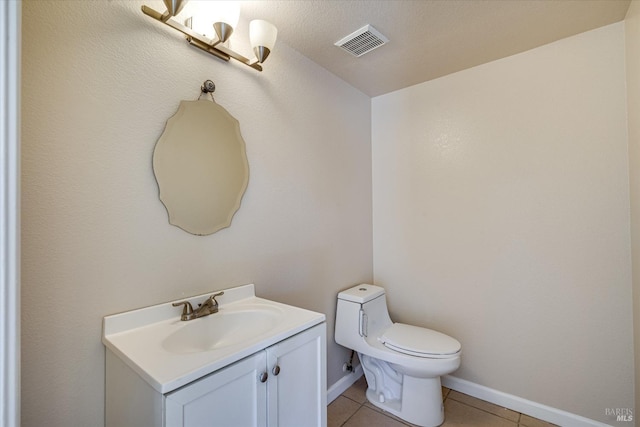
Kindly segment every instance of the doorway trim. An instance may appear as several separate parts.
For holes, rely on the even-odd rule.
[[[20,425],[20,252],[19,196],[20,168],[19,140],[20,124],[20,40],[21,2],[17,1],[0,2],[0,26],[3,30],[0,36],[0,426],[16,427]]]

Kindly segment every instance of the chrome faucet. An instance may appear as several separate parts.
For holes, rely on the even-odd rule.
[[[219,309],[218,307],[218,303],[215,298],[219,296],[224,295],[224,292],[220,292],[210,296],[203,304],[198,304],[198,308],[194,310],[190,302],[188,301],[177,302],[172,304],[175,307],[183,305],[184,307],[181,316],[181,321],[187,321],[217,313]]]

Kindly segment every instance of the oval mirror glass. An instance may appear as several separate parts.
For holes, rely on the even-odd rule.
[[[153,156],[153,169],[159,188],[160,199],[166,208],[169,216],[169,222],[192,234],[199,235],[208,235],[229,226],[235,213],[240,207],[241,200],[248,184],[249,171],[245,145],[240,132],[239,122],[222,107],[212,101],[205,100],[181,101],[177,113],[168,120],[164,131],[156,144]]]

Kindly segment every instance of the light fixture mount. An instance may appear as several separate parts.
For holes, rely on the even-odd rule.
[[[167,9],[163,14],[145,5],[141,7],[143,13],[148,16],[184,34],[190,44],[224,61],[228,61],[232,58],[258,71],[263,71],[261,64],[272,50],[276,40],[277,28],[265,20],[255,20],[250,23],[250,37],[252,46],[257,58],[250,59],[236,52],[224,45],[233,32],[233,26],[225,22],[216,22],[212,23],[215,33],[211,39],[193,30],[189,24],[190,18],[185,25],[172,18],[179,13],[187,2],[187,0],[163,0]]]

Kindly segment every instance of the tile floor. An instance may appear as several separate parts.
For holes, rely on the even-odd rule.
[[[549,427],[554,425],[531,417],[455,391],[443,388],[443,395],[445,406],[445,421],[441,427],[473,426],[478,427]],[[412,425],[393,416],[368,403],[365,396],[366,382],[364,376],[328,406],[328,427],[404,427]]]

